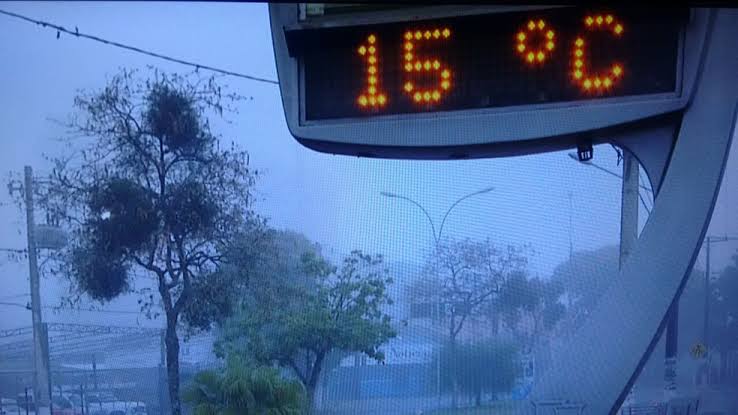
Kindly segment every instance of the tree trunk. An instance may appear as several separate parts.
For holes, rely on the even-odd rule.
[[[307,413],[309,414],[313,414],[316,412],[315,403],[315,393],[316,385],[312,385],[308,384],[307,386],[306,384],[307,398]]]
[[[310,371],[310,376],[306,385],[308,395],[309,409],[309,413],[312,414],[316,412],[315,392],[320,378],[320,374],[322,370],[322,366],[325,356],[326,352],[317,352],[315,360]]]
[[[452,336],[450,346],[450,372],[452,383],[452,407],[457,409],[458,405],[459,387],[458,380],[457,367],[456,344],[456,340],[455,336]]]
[[[176,330],[177,322],[177,316],[167,316],[167,325],[165,337],[168,387],[171,415],[181,415],[182,412],[179,392],[180,386],[179,355],[179,341]]]

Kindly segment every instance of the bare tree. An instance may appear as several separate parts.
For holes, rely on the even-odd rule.
[[[510,245],[501,249],[488,239],[477,241],[468,239],[460,240],[451,240],[439,242],[439,243],[427,262],[422,283],[417,286],[416,293],[418,300],[438,305],[449,343],[449,350],[453,354],[457,344],[459,334],[470,320],[484,318],[485,306],[493,302],[501,287],[511,275],[526,270],[527,258],[524,253],[526,248]],[[458,393],[458,379],[452,378],[454,405],[456,404]],[[455,376],[456,371],[451,371],[451,377]]]

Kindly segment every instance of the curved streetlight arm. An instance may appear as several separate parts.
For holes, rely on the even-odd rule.
[[[598,165],[598,164],[594,163],[590,161],[580,161],[576,155],[572,153],[568,153],[567,155],[574,160],[578,162],[598,169],[622,180],[623,179],[622,175],[618,174]],[[652,192],[652,189],[642,184],[639,184],[639,187],[648,192]]]
[[[471,193],[460,198],[451,205],[444,215],[439,230],[438,239],[440,239],[445,222],[449,214],[453,209],[456,206],[461,202],[466,199],[474,196],[492,191],[495,188],[490,187],[485,189],[484,189]]]
[[[431,217],[427,211],[417,202],[407,197],[400,195],[392,193],[384,192],[379,193],[383,196],[393,198],[397,198],[405,200],[411,203],[420,208],[428,220],[430,224],[432,230],[435,243],[438,245],[439,241],[433,221]]]
[[[568,156],[576,161],[581,163],[598,169],[613,176],[623,180],[622,176],[598,165],[589,161],[580,161],[576,155],[572,153],[568,153]],[[640,191],[638,191],[638,196],[644,209],[650,214],[650,210],[647,206],[643,197],[642,196]],[[639,187],[652,194],[652,190],[644,185],[639,183]]]

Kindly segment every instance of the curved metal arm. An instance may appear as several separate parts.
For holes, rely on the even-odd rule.
[[[579,161],[576,155],[572,153],[568,153],[568,156],[576,161],[581,163],[598,169],[608,174],[623,180],[622,174],[620,175],[596,164],[590,161]],[[651,211],[648,207],[639,189],[638,196],[642,205],[649,215]],[[648,192],[652,195],[653,193],[652,189],[644,185],[639,183],[638,187]],[[639,174],[639,181],[640,179],[640,172]]]
[[[622,175],[611,171],[597,164],[590,161],[579,161],[576,155],[572,153],[567,153],[568,156],[574,160],[585,165],[593,167],[606,173],[622,180],[623,179]],[[652,192],[652,189],[642,184],[639,184],[639,187],[648,192]]]
[[[445,222],[448,216],[452,209],[462,201],[473,196],[480,194],[489,192],[495,189],[493,186],[488,188],[484,189],[471,193],[460,198],[449,207],[444,216],[440,225],[438,238],[440,239]]]
[[[386,197],[397,198],[405,200],[410,202],[416,206],[421,209],[421,210],[425,215],[429,222],[432,230],[435,243],[438,245],[439,239],[436,233],[435,227],[432,219],[428,213],[423,207],[423,206],[411,199],[407,197],[400,195],[383,191],[379,193]]]

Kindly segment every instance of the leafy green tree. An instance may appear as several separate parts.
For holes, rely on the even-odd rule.
[[[237,308],[245,302],[251,301],[275,290],[291,289],[282,281],[287,280],[304,288],[311,285],[311,279],[305,275],[302,259],[304,255],[317,255],[320,247],[300,233],[288,230],[279,230],[264,226],[239,233],[225,248],[220,270],[223,280],[238,283],[224,288],[223,293],[227,289],[229,296],[239,299],[231,304]],[[201,313],[208,308],[199,305],[192,310]],[[208,321],[224,322],[209,317]]]
[[[567,310],[565,318],[568,332],[574,330],[582,324],[596,306],[602,295],[609,286],[616,281],[619,269],[619,246],[607,246],[591,251],[584,251],[574,252],[571,258],[554,269],[551,280],[563,288],[563,295]]]
[[[72,236],[68,247],[54,255],[55,271],[68,276],[77,299],[83,294],[104,302],[130,291],[131,275],[151,277],[153,285],[139,292],[142,311],[151,316],[154,304],[161,304],[166,322],[166,362],[171,413],[181,415],[179,384],[179,340],[177,329],[182,321],[195,328],[207,330],[213,322],[224,318],[233,307],[236,281],[222,270],[224,253],[237,234],[257,232],[262,224],[252,210],[251,190],[257,174],[248,167],[247,154],[233,146],[223,148],[217,135],[211,131],[209,117],[222,115],[239,96],[223,94],[215,79],[154,73],[148,80],[137,76],[135,71],[124,70],[111,79],[103,90],[79,93],[74,102],[76,110],[68,125],[73,135],[68,146],[75,151],[68,157],[55,159],[48,192],[42,196],[41,205],[50,217],[66,228]]]
[[[517,349],[513,344],[490,340],[463,343],[453,347],[448,343],[441,351],[441,372],[455,375],[443,377],[442,387],[446,390],[453,390],[453,378],[458,379],[458,385],[461,391],[474,399],[476,406],[481,406],[482,393],[502,393],[511,391],[522,371]]]
[[[272,367],[248,365],[242,358],[230,357],[222,373],[212,370],[202,371],[196,374],[191,384],[185,390],[183,394],[184,401],[192,406],[194,415],[301,415],[304,404],[304,391],[302,386],[296,381],[283,378],[277,369]]]
[[[565,306],[560,301],[565,289],[559,281],[549,280],[543,280],[539,278],[529,278],[525,272],[516,272],[503,284],[500,294],[491,305],[493,313],[499,313],[505,325],[523,341],[529,344],[534,341],[545,331],[551,330],[561,319],[566,311]],[[527,317],[527,330],[521,330],[521,321]]]
[[[253,283],[239,313],[226,324],[223,337],[216,348],[221,355],[236,354],[247,356],[263,364],[277,364],[290,370],[306,388],[311,409],[314,405],[316,387],[330,357],[339,351],[364,353],[368,356],[382,361],[384,357],[379,347],[397,334],[390,324],[390,318],[382,309],[392,302],[386,289],[392,281],[383,265],[382,257],[364,254],[360,251],[354,251],[344,259],[341,267],[335,267],[313,250],[300,253],[302,276],[268,273],[261,278],[262,283]]]

